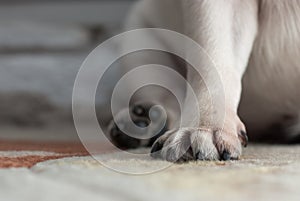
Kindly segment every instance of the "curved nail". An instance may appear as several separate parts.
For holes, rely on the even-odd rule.
[[[248,143],[248,137],[245,131],[242,130],[241,132],[240,130],[239,137],[241,141],[243,146],[246,147],[247,147]]]
[[[227,151],[223,151],[222,156],[221,154],[221,159],[225,161],[227,161],[231,159],[231,154]]]

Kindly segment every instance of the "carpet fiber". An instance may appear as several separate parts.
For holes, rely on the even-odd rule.
[[[0,169],[0,191],[1,199],[8,201],[30,201],[34,200],[51,201],[63,201],[67,200],[78,201],[87,200],[92,201],[113,200],[127,201],[142,200],[148,201],[159,200],[170,200],[174,201],[185,200],[197,201],[201,200],[244,201],[279,201],[283,200],[296,201],[300,200],[300,146],[280,146],[250,145],[244,152],[242,159],[238,161],[218,162],[205,162],[201,161],[182,164],[174,164],[159,160],[155,160],[148,156],[130,155],[120,152],[116,152],[108,154],[102,154],[96,157],[101,163],[89,156],[61,158],[38,163],[30,168],[13,168]],[[52,156],[58,153],[41,151],[13,152],[0,152],[3,156],[8,157],[12,154],[17,157],[27,155]],[[154,173],[134,176],[128,173],[149,172],[155,169],[162,169]],[[147,152],[150,150],[136,150],[135,152]],[[127,173],[120,173],[115,170]]]

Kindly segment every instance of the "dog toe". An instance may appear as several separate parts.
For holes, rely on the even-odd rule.
[[[169,132],[158,139],[154,144],[151,151],[151,156],[157,158],[161,158],[171,162],[183,162],[193,160],[237,160],[241,154],[241,144],[239,139],[237,135],[226,133],[221,130],[214,131],[210,129],[192,128],[185,128],[175,131]]]

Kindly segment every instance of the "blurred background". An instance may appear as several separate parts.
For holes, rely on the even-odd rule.
[[[73,124],[71,109],[72,88],[77,73],[85,57],[99,44],[110,37],[122,32],[122,26],[128,12],[134,2],[133,0],[0,0],[0,139],[25,140],[32,139],[49,141],[54,140],[78,140]],[[99,98],[96,103],[100,105],[106,100]],[[108,90],[111,83],[105,83]]]

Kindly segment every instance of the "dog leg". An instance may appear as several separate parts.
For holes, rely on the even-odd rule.
[[[170,127],[174,128],[177,123],[177,118],[180,113],[178,102],[184,102],[186,83],[178,82],[170,75],[164,73],[164,82],[177,89],[180,101],[178,100],[167,90],[162,87],[156,86],[149,86],[141,88],[131,97],[129,106],[130,118],[126,117],[126,112],[127,108],[123,106],[118,109],[118,113],[114,115],[114,119],[110,121],[106,132],[111,141],[118,147],[125,149],[130,148],[134,148],[146,146],[151,146],[156,138],[162,134]],[[183,19],[179,13],[178,4],[173,4],[173,0],[144,0],[138,2],[128,18],[126,25],[126,30],[130,30],[144,28],[161,28],[179,31],[180,27],[177,18]],[[152,65],[159,64],[171,68],[184,77],[186,77],[186,72],[185,63],[177,57],[166,52],[143,50],[128,55],[122,59],[122,68],[120,68],[122,76],[140,66],[149,64],[150,72],[157,75],[161,73],[151,69]],[[147,128],[150,133],[158,134],[150,139],[139,139],[128,135],[132,133],[130,129],[123,130],[118,127],[129,127],[131,120],[139,127],[145,128],[149,126],[151,122],[150,108],[155,105],[160,105],[164,109],[168,116],[166,124],[160,132],[156,132],[155,124],[152,124],[153,128]],[[122,97],[127,97],[129,89],[137,89],[137,84],[142,80],[146,80],[145,76],[149,76],[149,74],[140,74],[132,79],[127,79],[122,85],[126,86],[128,90],[121,91],[118,101],[123,102]],[[146,39],[159,46],[168,46],[162,39],[150,33]],[[125,49],[133,43],[129,40],[123,40],[120,48]],[[146,133],[141,132],[139,137],[145,137]],[[159,111],[156,112],[161,114]]]
[[[242,145],[246,146],[247,142],[247,137],[245,128],[237,114],[237,110],[240,98],[242,88],[241,83],[242,77],[248,62],[257,31],[258,18],[257,20],[258,8],[257,1],[229,0],[231,1],[219,0],[192,0],[188,1],[181,1],[185,17],[184,22],[186,34],[202,46],[214,62],[215,66],[206,56],[199,55],[196,68],[201,72],[205,72],[201,76],[205,77],[205,82],[195,75],[191,70],[188,74],[188,79],[195,88],[194,88],[199,101],[200,115],[200,122],[192,127],[182,128],[178,130],[166,132],[166,136],[160,137],[154,144],[151,152],[154,157],[158,156],[169,161],[188,160],[194,159],[203,160],[214,160],[219,159],[224,160],[237,159],[241,156]],[[211,102],[215,102],[218,107],[210,107]],[[222,85],[216,83],[219,78]],[[219,95],[224,93],[224,97]]]

